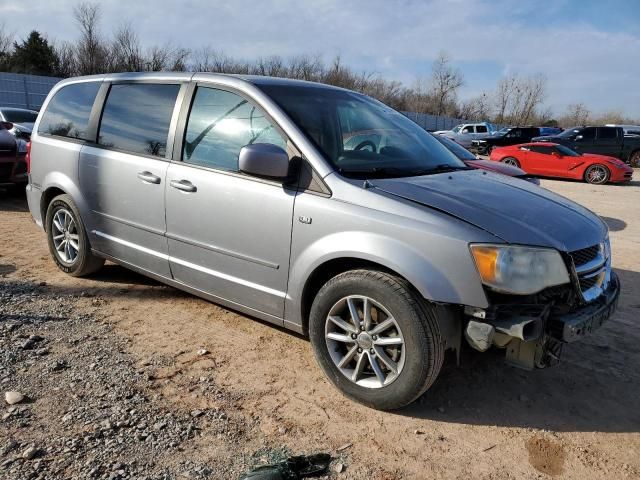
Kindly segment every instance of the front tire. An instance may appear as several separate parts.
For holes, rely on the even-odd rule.
[[[385,272],[366,270],[353,270],[338,275],[327,282],[319,291],[313,303],[310,314],[309,334],[316,358],[324,372],[332,383],[349,398],[376,409],[391,410],[406,406],[420,396],[433,384],[441,369],[444,357],[444,346],[434,308],[423,299],[405,280]]]
[[[512,157],[506,157],[501,160],[501,163],[519,168],[520,168],[520,164],[518,160],[516,158]]]
[[[610,177],[610,172],[608,168],[603,165],[598,164],[594,164],[589,167],[585,170],[584,176],[584,180],[590,184],[601,185],[607,183]]]
[[[54,198],[49,205],[46,216],[47,237],[50,252],[59,269],[72,276],[85,276],[98,270],[104,265],[105,259],[93,255],[86,231],[78,210],[70,195],[64,194]]]
[[[636,168],[640,167],[640,150],[633,152],[631,156],[630,157],[629,162],[631,167]]]

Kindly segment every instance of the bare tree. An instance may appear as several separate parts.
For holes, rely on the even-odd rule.
[[[458,116],[463,119],[480,121],[489,119],[491,115],[491,108],[489,96],[485,91],[479,95],[470,99],[461,102],[458,112]]]
[[[54,48],[59,60],[59,63],[57,75],[61,77],[68,77],[76,75],[78,71],[75,47],[71,42],[63,42],[61,43],[54,44]]]
[[[116,32],[111,46],[110,59],[110,71],[118,72],[137,71],[141,71],[145,69],[145,61],[139,39],[130,22],[126,22],[121,25]]]
[[[448,107],[455,102],[458,90],[464,83],[462,73],[451,65],[451,61],[449,55],[445,52],[441,52],[433,64],[431,78],[431,93],[435,100],[435,110],[433,113],[438,116],[447,114]]]
[[[561,119],[561,125],[565,127],[570,127],[578,125],[584,125],[589,123],[591,113],[583,103],[578,103],[574,104],[570,104],[567,108],[567,112]]]
[[[100,8],[98,4],[87,3],[83,2],[74,7],[74,17],[80,28],[80,38],[77,43],[76,54],[77,69],[79,74],[92,74],[105,72],[108,68],[108,50],[100,36],[99,32]]]
[[[0,70],[8,70],[10,66],[10,60],[11,54],[13,50],[13,45],[15,34],[7,30],[6,26],[3,21],[0,25]]]

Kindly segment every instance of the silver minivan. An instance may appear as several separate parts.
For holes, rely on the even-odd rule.
[[[508,362],[526,369],[557,364],[563,347],[597,328],[614,312],[620,287],[612,266],[607,227],[600,218],[577,204],[524,181],[468,167],[428,133],[393,109],[359,93],[315,83],[270,78],[196,73],[128,73],[75,78],[61,81],[49,94],[35,124],[30,143],[28,201],[33,220],[46,231],[52,257],[60,269],[75,277],[95,273],[106,259],[235,310],[309,336],[318,361],[330,381],[351,398],[378,409],[395,409],[411,403],[435,382],[448,350],[458,353],[468,346],[484,352],[491,347],[503,348]]]

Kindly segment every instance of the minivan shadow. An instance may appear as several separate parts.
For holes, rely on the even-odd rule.
[[[20,186],[4,186],[0,188],[0,211],[11,212],[28,212],[28,206],[24,187]]]
[[[640,394],[640,357],[637,346],[640,341],[640,332],[636,319],[640,313],[640,303],[637,299],[640,273],[617,269],[623,288],[617,312],[611,320],[591,336],[580,342],[565,346],[561,362],[558,366],[543,370],[525,371],[506,365],[502,352],[496,350],[481,354],[470,349],[464,351],[461,368],[455,367],[455,359],[449,362],[432,388],[415,403],[397,412],[402,415],[447,422],[480,425],[512,426],[567,431],[640,432],[640,410],[637,405]]]

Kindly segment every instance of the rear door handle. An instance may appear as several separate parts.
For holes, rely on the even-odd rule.
[[[171,180],[170,184],[171,186],[172,187],[185,192],[191,192],[189,193],[195,192],[197,191],[197,187],[187,180]]]
[[[160,177],[155,175],[148,171],[142,171],[137,174],[138,178],[142,180],[144,182],[152,184],[159,184],[161,183],[161,179]]]

